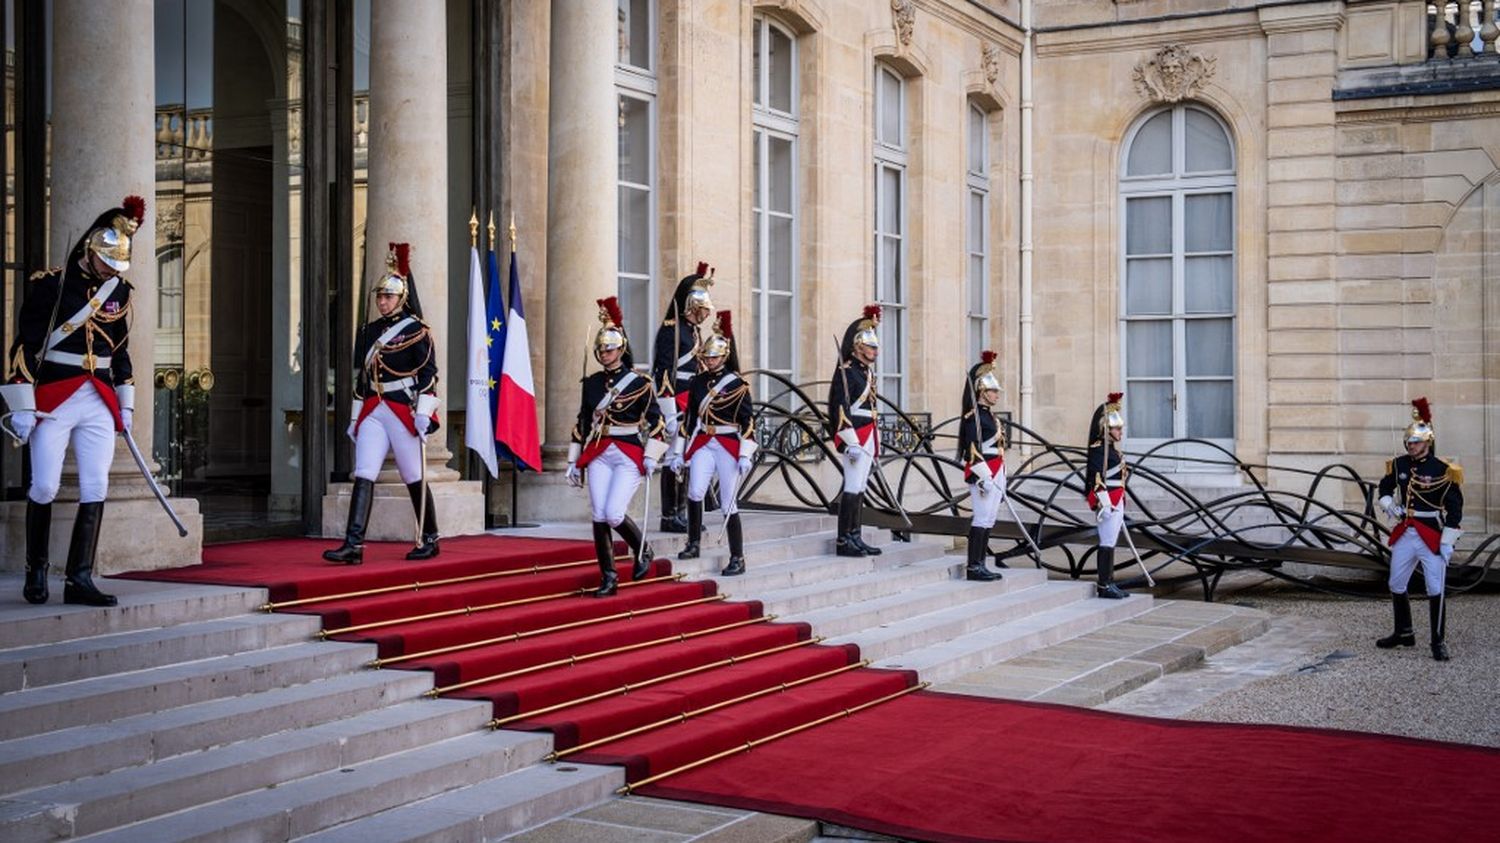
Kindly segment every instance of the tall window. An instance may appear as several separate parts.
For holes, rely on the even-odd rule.
[[[878,385],[881,394],[898,403],[904,403],[907,331],[906,226],[906,171],[908,160],[904,80],[888,67],[876,66],[875,87],[873,175],[875,204],[874,253],[876,302],[884,309],[881,327],[882,350],[877,363]]]
[[[984,111],[971,103],[968,110],[967,132],[968,160],[966,176],[967,194],[966,226],[967,322],[969,360],[976,360],[987,344],[989,315],[988,273],[989,265],[989,181],[988,118]]]
[[[657,93],[655,28],[656,0],[618,0],[618,55],[616,71],[619,137],[618,214],[618,294],[628,333],[648,340],[637,344],[636,363],[648,366],[652,345],[649,340],[654,326],[653,280],[656,276],[656,198],[655,194],[657,146],[656,103]]]
[[[752,308],[757,367],[791,377],[796,367],[797,227],[796,141],[797,137],[795,40],[789,33],[763,17],[756,17],[754,32],[752,139],[755,184],[752,213],[755,236],[752,264]],[[781,391],[767,379],[762,379],[756,394],[768,399]]]
[[[1122,334],[1128,437],[1142,443],[1185,437],[1210,440],[1232,448],[1235,430],[1234,386],[1235,382],[1235,168],[1233,146],[1220,119],[1199,106],[1179,105],[1144,118],[1127,137],[1120,190],[1124,232]]]

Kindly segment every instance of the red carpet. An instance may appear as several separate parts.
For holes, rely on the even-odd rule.
[[[627,585],[630,563],[620,561],[621,592],[608,600],[582,596],[599,582],[590,542],[478,536],[444,540],[439,560],[406,563],[404,543],[370,545],[364,566],[331,566],[318,556],[334,542],[290,539],[209,547],[201,567],[132,574],[134,578],[268,587],[283,611],[318,614],[327,638],[375,643],[382,667],[430,670],[440,695],[488,700],[500,727],[553,732],[555,748],[569,761],[624,765],[630,783],[672,772],[640,793],[808,817],[920,840],[1100,841],[1495,839],[1487,813],[1500,790],[1500,751],[1354,733],[1149,720],[1057,706],[1004,702],[914,690],[916,675],[862,666],[857,646],[820,644],[807,625],[766,619],[758,602],[724,599],[713,582],[678,581],[666,560],[656,559],[646,581]],[[826,723],[738,752],[742,747],[821,720]],[[726,757],[683,772],[681,768],[721,754]]]

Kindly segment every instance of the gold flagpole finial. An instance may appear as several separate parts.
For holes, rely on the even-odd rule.
[[[512,210],[509,226],[509,233],[511,249],[512,254],[516,251],[517,245],[517,231],[514,217],[514,213]]]
[[[493,251],[495,244],[496,228],[494,220],[494,214],[492,208],[488,215],[488,219],[487,228],[489,249]]]
[[[471,248],[477,248],[477,242],[479,222],[477,216],[477,208],[471,211],[471,218],[469,222],[471,241]]]

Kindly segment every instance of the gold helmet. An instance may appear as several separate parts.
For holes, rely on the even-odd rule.
[[[856,347],[861,346],[878,350],[881,345],[877,329],[881,319],[881,306],[871,304],[864,307],[861,317],[850,324],[846,330],[840,349],[843,359],[848,360],[853,358]]]
[[[701,310],[712,313],[714,308],[709,289],[714,282],[713,275],[714,270],[705,261],[699,261],[694,273],[684,277],[680,280],[673,297],[674,319],[684,319],[694,312]]]
[[[376,281],[371,292],[376,295],[396,295],[403,307],[406,302],[409,288],[408,281],[410,274],[409,260],[410,246],[405,243],[390,243],[385,272]]]
[[[601,352],[622,348],[628,355],[628,339],[623,326],[623,316],[616,296],[596,300],[600,311],[598,317],[601,324],[594,337],[594,353],[597,360]]]
[[[1107,439],[1107,431],[1111,429],[1124,429],[1125,421],[1121,404],[1123,393],[1119,392],[1111,392],[1105,402],[1099,405],[1096,409],[1091,420],[1088,440],[1091,445]]]
[[[145,201],[141,197],[133,195],[125,198],[120,209],[107,213],[96,222],[96,226],[87,236],[88,251],[119,273],[124,273],[129,269],[131,254],[131,237],[138,229],[144,217]]]
[[[971,372],[970,376],[973,389],[977,395],[990,390],[1000,391],[1004,390],[993,365],[998,355],[993,350],[984,350],[981,354],[981,361]]]
[[[1406,428],[1403,435],[1403,442],[1407,444],[1422,442],[1432,442],[1435,438],[1435,431],[1432,423],[1430,406],[1425,396],[1412,401],[1412,421]]]
[[[727,363],[732,358],[734,349],[731,310],[720,310],[717,314],[717,318],[711,334],[702,344],[697,353],[699,359],[718,358],[725,358]]]

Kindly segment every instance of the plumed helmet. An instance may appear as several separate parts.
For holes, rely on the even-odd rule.
[[[1103,440],[1108,429],[1123,429],[1125,425],[1121,401],[1123,397],[1123,392],[1111,392],[1105,402],[1097,407],[1092,417],[1088,439],[1090,443]]]
[[[983,350],[979,361],[969,369],[961,402],[964,414],[975,408],[980,393],[986,390],[1003,390],[994,366],[997,355],[993,350]]]
[[[698,352],[700,359],[720,357],[725,358],[725,366],[728,370],[737,372],[739,368],[732,327],[732,315],[730,310],[719,310],[711,334],[702,344]]]
[[[1435,430],[1433,426],[1429,401],[1424,397],[1412,400],[1412,421],[1406,428],[1403,435],[1403,442],[1407,444],[1419,442],[1433,442],[1435,438]]]
[[[673,311],[670,318],[679,320],[698,310],[713,311],[713,304],[709,290],[714,282],[713,275],[714,270],[706,262],[700,261],[697,265],[695,272],[682,278],[679,282],[673,297]]]
[[[613,296],[596,300],[599,309],[598,318],[601,324],[594,337],[594,354],[597,361],[602,352],[617,349],[623,349],[622,362],[628,368],[633,366],[628,337],[623,324],[623,315],[617,297]]]
[[[409,243],[390,243],[386,263],[386,269],[377,279],[371,291],[377,295],[395,295],[404,301],[408,293],[409,260],[410,250]]]
[[[144,199],[136,195],[126,196],[121,206],[105,212],[98,217],[80,242],[74,248],[74,259],[81,257],[86,250],[118,273],[124,273],[129,269],[131,254],[131,239],[143,220],[146,207]]]
[[[871,304],[865,306],[861,316],[850,324],[846,330],[840,350],[843,360],[852,359],[856,345],[878,350],[880,342],[877,330],[881,317],[881,308],[877,305]]]

